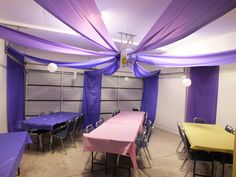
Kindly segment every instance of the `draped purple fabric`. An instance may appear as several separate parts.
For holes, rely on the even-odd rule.
[[[103,73],[95,74],[94,75],[94,71],[86,71],[84,74],[84,80],[83,99],[82,111],[85,115],[84,126],[91,124],[95,127],[96,122],[99,120],[100,112],[100,108],[101,92],[102,74]]]
[[[160,72],[160,70],[156,71],[154,71],[150,72],[144,69],[136,62],[134,62],[134,63],[131,69],[132,69],[133,72],[136,77],[140,78],[149,77],[154,75],[158,75]]]
[[[12,132],[20,130],[19,123],[22,119],[23,121],[25,117],[24,106],[24,95],[25,91],[24,86],[24,56],[14,50],[8,49],[8,53],[16,59],[17,59],[19,63],[18,63],[12,59],[8,56],[7,59],[7,113],[8,127],[8,131]],[[22,65],[18,64],[21,63]]]
[[[45,0],[35,0],[36,2],[52,14],[57,18],[66,24],[74,30],[83,36],[99,46],[107,50],[116,51],[118,51],[107,30],[103,21],[101,17],[101,14],[98,9],[94,0],[49,0],[51,1]]]
[[[134,53],[147,51],[155,49],[170,44],[179,40],[187,36],[216,19],[225,14],[236,6],[236,0],[206,0],[173,0],[161,16],[155,23],[139,44],[134,51]]]
[[[218,65],[235,63],[236,61],[236,50],[229,50],[231,51],[227,51],[209,54],[192,56],[160,56],[152,54],[137,54],[137,61],[152,65],[155,65],[163,67],[184,67],[203,66],[214,66]]]
[[[189,88],[187,103],[187,107],[186,120],[188,122],[193,122],[194,117],[200,117],[205,118],[207,123],[214,124],[215,124],[216,120],[217,103],[218,87],[219,73],[219,69],[218,65],[213,67],[196,67],[190,68],[190,78],[192,82],[191,86]]]
[[[104,52],[94,51],[83,49],[76,47],[56,42],[50,41],[28,34],[19,31],[0,25],[0,38],[26,47],[44,50],[47,51],[57,52],[60,53],[73,54],[89,56],[102,56],[106,57],[107,56],[112,56],[116,54],[113,52]]]
[[[158,74],[151,76],[143,78],[144,84],[142,96],[141,109],[141,111],[147,112],[148,114],[148,120],[151,120],[153,124],[156,118],[156,110],[157,104],[158,90],[159,72]]]
[[[46,59],[44,59],[28,55],[24,55],[29,59],[40,63],[48,64],[52,62],[56,64],[61,67],[70,67],[80,69],[87,69],[95,67],[99,65],[101,65],[107,63],[114,62],[118,62],[117,57],[109,57],[98,59],[89,60],[85,61],[77,62],[68,62],[54,61]]]
[[[82,111],[85,115],[84,127],[90,124],[91,124],[95,127],[96,122],[99,120],[100,114],[101,95],[101,91],[102,77],[103,74],[110,75],[117,71],[119,67],[119,62],[113,62],[113,63],[102,69],[93,71],[86,71],[84,74],[84,80],[83,99]]]

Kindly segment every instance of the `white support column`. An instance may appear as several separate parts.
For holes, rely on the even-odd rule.
[[[0,132],[7,132],[7,110],[6,101],[6,56],[4,51],[5,47],[4,44],[4,40],[0,39]]]

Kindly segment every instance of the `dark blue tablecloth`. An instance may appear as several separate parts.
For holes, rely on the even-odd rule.
[[[17,169],[19,166],[22,156],[24,152],[25,144],[32,143],[32,142],[29,135],[28,136],[28,132],[15,132],[11,133],[1,133],[0,136],[0,177],[15,177],[16,175]]]
[[[61,123],[66,122],[69,120],[71,120],[78,116],[80,116],[80,113],[76,112],[59,112],[55,113],[52,113],[50,114],[33,117],[27,120],[21,121],[21,128],[26,129],[24,130],[32,129],[30,128],[34,129],[49,130],[53,130],[53,126],[54,126]]]

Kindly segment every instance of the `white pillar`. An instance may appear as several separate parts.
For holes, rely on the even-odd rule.
[[[7,116],[6,95],[6,56],[4,50],[4,40],[0,39],[0,133],[3,132],[7,132]]]

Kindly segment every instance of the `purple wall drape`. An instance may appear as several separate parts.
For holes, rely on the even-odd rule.
[[[102,75],[104,74],[107,75],[111,75],[116,72],[119,68],[119,62],[116,62],[116,61],[111,64],[101,69],[93,71],[88,71],[84,72],[84,80],[83,99],[82,111],[85,115],[84,127],[85,126],[89,125],[87,124],[91,124],[95,127],[95,123],[99,120],[100,114],[101,94]]]
[[[102,74],[102,73],[95,74],[95,72],[93,71],[87,71],[85,72],[84,73],[84,80],[83,99],[83,104],[82,111],[85,115],[84,127],[92,123],[95,128],[95,123],[99,120],[100,112],[100,108],[101,92]]]
[[[8,130],[9,132],[18,131],[19,129],[19,122],[25,118],[24,109],[24,92],[25,94],[24,85],[24,56],[11,49],[8,49],[8,53],[19,61],[22,65],[19,64],[8,56],[7,59],[7,110]]]
[[[154,123],[156,116],[157,99],[158,97],[158,86],[159,76],[158,74],[156,75],[143,78],[144,84],[143,92],[142,94],[141,111],[147,112],[148,114],[148,119],[152,121],[152,123]]]
[[[200,117],[205,118],[207,123],[214,124],[215,124],[216,120],[217,101],[218,89],[219,71],[219,67],[217,66],[213,66],[215,67],[198,67],[190,68],[190,78],[193,84],[189,87],[187,103],[186,122],[193,122],[194,117]]]

